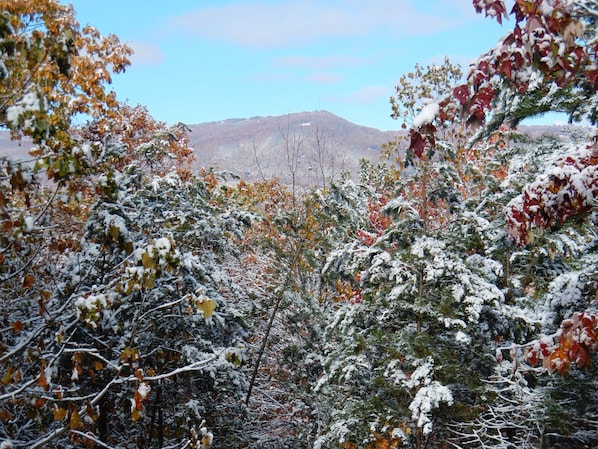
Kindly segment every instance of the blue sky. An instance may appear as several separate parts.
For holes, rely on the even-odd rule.
[[[506,22],[504,29],[494,21],[476,13],[469,0],[163,0],[60,0],[66,4],[72,3],[81,26],[94,25],[103,34],[115,34],[134,49],[133,65],[114,79],[113,88],[122,100],[146,105],[155,118],[171,123],[181,121],[190,124],[234,118],[275,115],[324,109],[358,124],[386,130],[397,130],[400,124],[391,119],[389,100],[398,79],[418,63],[425,65],[441,62],[446,55],[466,68],[470,61],[494,45],[513,23]]]

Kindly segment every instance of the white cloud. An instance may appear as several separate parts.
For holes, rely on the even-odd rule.
[[[163,62],[165,58],[163,52],[156,46],[149,43],[136,41],[126,43],[132,48],[134,53],[131,59],[133,66],[159,64]]]
[[[221,6],[205,7],[173,19],[170,23],[171,29],[184,31],[194,36],[252,47],[285,47],[316,42],[328,38],[343,38],[366,35],[374,32],[383,31],[405,36],[424,35],[453,26],[460,22],[460,17],[433,12],[425,13],[419,11],[409,3],[393,0],[330,0],[325,2],[321,0],[293,0],[277,2],[266,2],[262,0],[253,0],[248,2],[225,4]],[[437,3],[445,5],[455,0],[437,0],[424,3],[428,5]]]

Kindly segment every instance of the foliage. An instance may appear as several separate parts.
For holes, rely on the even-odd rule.
[[[71,9],[49,0],[0,2],[0,92],[0,121],[16,138],[31,137],[35,144],[31,162],[0,161],[0,447],[169,447],[426,448],[585,447],[596,446],[598,313],[594,218],[596,143],[587,144],[587,134],[530,139],[505,125],[550,108],[568,112],[573,119],[595,119],[596,66],[595,1],[515,0],[513,31],[474,63],[464,85],[459,67],[446,60],[441,65],[417,68],[400,79],[391,102],[394,117],[411,127],[406,146],[400,139],[388,145],[385,162],[362,161],[359,179],[330,179],[325,167],[328,143],[318,127],[314,138],[318,187],[303,193],[272,179],[235,184],[210,168],[191,173],[192,152],[182,123],[170,127],[152,118],[144,107],[119,104],[108,89],[111,73],[123,71],[130,51],[113,36],[103,38],[92,28],[79,29]],[[508,14],[501,0],[474,0],[474,8],[501,21]],[[291,175],[304,136],[293,136],[290,127],[283,133]],[[488,125],[469,142],[472,125],[485,121]],[[39,182],[44,170],[50,182]]]
[[[49,258],[58,257],[57,252],[76,246],[81,227],[78,221],[85,217],[87,207],[78,201],[93,191],[84,185],[70,196],[64,191],[65,183],[84,174],[95,173],[96,167],[112,160],[114,155],[98,144],[83,141],[71,133],[73,121],[81,114],[108,115],[117,105],[114,94],[107,91],[106,86],[111,80],[111,70],[117,73],[125,69],[130,51],[113,36],[102,38],[94,28],[79,29],[72,10],[52,0],[27,2],[11,0],[2,2],[2,17],[0,21],[0,67],[3,74],[0,78],[0,94],[3,99],[0,108],[0,125],[10,129],[14,138],[31,137],[36,145],[31,161],[17,162],[0,157],[0,287],[3,297],[19,296],[19,283],[29,287],[37,282],[42,284],[53,277],[52,264],[44,260],[44,251],[49,249]],[[54,183],[40,185],[40,173],[44,172]],[[62,232],[54,232],[56,219],[61,220]]]
[[[455,120],[472,125],[485,124],[490,117],[487,130],[494,131],[505,121],[515,127],[523,118],[549,111],[566,112],[574,122],[587,119],[594,123],[596,119],[596,96],[598,68],[596,62],[595,20],[598,13],[595,2],[580,0],[568,2],[556,2],[545,0],[516,0],[510,14],[514,19],[514,27],[500,41],[497,46],[480,57],[471,65],[466,84],[455,87],[452,94],[438,101],[432,119],[442,121]],[[506,7],[502,0],[474,0],[474,7],[479,11],[500,21],[507,16]],[[415,126],[412,132],[412,149],[434,138],[435,128]]]
[[[0,20],[1,64],[0,95],[3,99],[0,108],[0,122],[11,130],[14,137],[29,136],[40,146],[39,152],[50,159],[51,177],[55,180],[65,179],[71,174],[64,164],[77,166],[78,158],[69,152],[74,145],[69,131],[74,118],[82,114],[94,117],[106,116],[117,104],[114,92],[106,92],[106,85],[111,82],[111,72],[121,73],[129,63],[128,58],[132,51],[120,42],[116,36],[101,37],[98,31],[92,27],[81,28],[75,19],[72,7],[61,5],[57,0],[37,0],[25,2],[18,0],[4,0],[2,4],[2,16]]]
[[[121,172],[112,172],[112,183],[105,175],[97,181],[105,193],[93,207],[80,248],[67,254],[56,268],[56,281],[39,291],[40,301],[19,297],[4,305],[10,328],[3,333],[2,361],[4,376],[2,398],[8,418],[3,425],[3,433],[17,445],[33,447],[98,440],[110,445],[117,445],[129,440],[145,447],[163,447],[166,441],[191,444],[212,439],[204,420],[220,438],[229,433],[235,409],[217,400],[222,394],[241,397],[246,386],[242,366],[244,358],[243,331],[238,315],[225,299],[242,296],[221,266],[236,253],[227,235],[240,235],[245,217],[236,212],[218,208],[208,184],[197,177],[184,182],[174,173],[146,176],[132,165]],[[230,408],[225,422],[220,417],[220,407]]]

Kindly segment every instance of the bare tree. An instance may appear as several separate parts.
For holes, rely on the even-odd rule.
[[[263,182],[267,179],[265,172],[268,168],[270,164],[270,157],[267,158],[266,165],[265,167],[262,167],[262,163],[260,161],[259,150],[259,146],[256,144],[255,139],[252,142],[252,146],[254,161],[256,165],[259,176]]]
[[[320,187],[324,188],[329,180],[335,176],[335,166],[336,158],[329,141],[328,136],[323,127],[320,123],[317,123],[314,135],[314,164],[318,183]]]
[[[287,124],[286,129],[281,127],[280,130],[283,142],[287,165],[290,175],[293,200],[293,205],[295,204],[297,187],[297,178],[299,170],[301,151],[306,139],[305,135],[301,132],[291,127],[290,116],[287,120]]]
[[[524,373],[510,369],[501,370],[499,366],[496,375],[487,381],[489,393],[496,398],[482,413],[471,422],[457,424],[452,429],[455,436],[450,442],[451,446],[457,449],[483,449],[542,448],[544,431],[541,392],[528,386]]]

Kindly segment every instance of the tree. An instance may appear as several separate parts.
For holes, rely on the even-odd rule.
[[[288,170],[291,178],[291,189],[293,197],[293,201],[296,201],[297,195],[297,178],[302,155],[302,148],[306,139],[305,135],[299,130],[291,128],[290,116],[287,121],[286,129],[281,127],[280,131],[284,147],[284,153]]]
[[[97,116],[110,113],[117,105],[114,94],[106,89],[113,71],[117,73],[124,70],[130,50],[113,36],[102,38],[96,30],[90,27],[81,30],[75,20],[73,10],[53,0],[25,1],[2,1],[2,17],[0,21],[0,50],[2,75],[0,79],[0,126],[9,128],[14,138],[25,136],[32,138],[35,145],[31,161],[24,163],[0,158],[0,217],[2,221],[0,232],[0,287],[4,298],[16,297],[24,278],[29,279],[25,284],[30,288],[46,272],[50,279],[53,275],[44,268],[43,255],[49,244],[51,253],[74,245],[73,236],[67,230],[74,230],[73,221],[81,217],[82,210],[69,200],[57,206],[55,200],[69,181],[85,173],[89,173],[112,156],[103,152],[101,146],[84,142],[70,132],[74,118],[82,114]],[[72,223],[64,223],[66,232],[60,235],[53,233],[52,214],[58,214]],[[54,192],[49,192],[38,184],[39,174],[44,172],[53,183]],[[73,210],[60,214],[72,206]]]
[[[50,176],[56,180],[62,179],[70,174],[56,165],[61,151],[69,151],[73,145],[69,132],[73,118],[81,114],[95,117],[106,116],[117,104],[115,93],[106,91],[106,85],[111,82],[111,72],[118,73],[124,71],[131,51],[114,36],[101,37],[98,31],[91,27],[80,28],[76,21],[72,7],[62,5],[55,0],[4,0],[1,5],[3,11],[0,27],[2,70],[3,75],[0,84],[0,122],[11,130],[15,138],[24,135],[32,137],[35,143],[40,144],[42,153],[49,151],[56,153],[57,160],[50,164],[54,169]]]
[[[514,126],[527,117],[549,111],[566,112],[572,121],[587,119],[593,123],[597,122],[596,97],[598,70],[596,62],[595,26],[598,9],[594,1],[577,0],[569,2],[556,2],[545,0],[517,0],[510,14],[515,18],[514,27],[500,41],[497,46],[473,62],[467,78],[467,83],[454,88],[452,94],[438,101],[431,116],[436,121],[455,120],[471,125],[488,124],[486,130],[496,130],[504,121]],[[474,0],[473,4],[477,12],[482,12],[500,22],[507,16],[506,7],[502,0]],[[411,133],[412,139],[411,148],[419,147],[434,138],[435,130],[431,127],[414,126]]]
[[[523,118],[548,111],[567,112],[571,121],[589,120],[593,124],[597,123],[596,96],[598,71],[595,27],[598,9],[594,1],[553,2],[544,0],[517,0],[511,12],[515,19],[514,28],[501,40],[496,48],[488,52],[473,63],[466,84],[456,87],[449,96],[421,110],[410,132],[410,148],[421,156],[425,149],[434,147],[437,124],[447,121],[456,121],[470,125],[485,125],[482,130],[487,133],[495,130],[506,121],[516,126]],[[565,156],[547,173],[541,176],[510,204],[506,211],[511,236],[517,245],[531,243],[531,224],[546,228],[557,225],[570,218],[582,216],[592,210],[596,189],[596,159],[595,142]],[[474,7],[501,22],[506,15],[506,8],[502,0],[474,0]]]
[[[79,248],[67,253],[56,267],[55,282],[44,286],[37,305],[34,298],[20,297],[5,311],[11,327],[3,333],[3,352],[0,359],[4,372],[1,402],[4,412],[3,435],[19,447],[71,447],[79,442],[115,447],[128,441],[146,447],[208,445],[216,438],[215,447],[221,446],[234,434],[232,417],[242,412],[241,401],[246,384],[242,366],[244,358],[243,331],[236,308],[225,299],[244,295],[228,277],[224,265],[237,253],[229,238],[241,235],[247,217],[241,211],[227,210],[210,178],[182,180],[176,173],[148,174],[129,164],[122,172],[114,171],[100,177],[98,187],[102,193],[86,222],[86,231]],[[228,408],[226,419],[220,417],[220,408]]]
[[[150,118],[145,110],[120,105],[107,89],[112,72],[124,71],[130,51],[113,36],[103,38],[93,27],[79,29],[72,8],[49,1],[4,1],[0,6],[0,50],[2,57],[0,121],[17,138],[25,135],[34,139],[33,163],[16,163],[2,158],[0,183],[1,235],[0,287],[3,314],[0,335],[0,438],[4,447],[73,447],[81,445],[115,447],[128,442],[160,448],[168,441],[178,446],[209,446],[215,434],[223,444],[232,424],[219,418],[220,409],[228,408],[231,416],[241,411],[234,397],[243,393],[243,329],[235,310],[223,297],[243,297],[219,265],[236,252],[228,238],[239,233],[248,217],[225,207],[214,175],[208,171],[201,179],[191,177],[185,166],[190,154],[180,127],[168,128]],[[49,192],[36,181],[43,171],[52,182]],[[80,117],[92,119],[82,130],[72,124]],[[231,398],[219,403],[215,396]],[[192,397],[206,397],[205,403]]]
[[[331,398],[330,424],[317,441],[317,447],[414,447],[441,447],[447,437],[449,425],[464,419],[465,411],[476,402],[484,377],[489,376],[494,365],[492,341],[511,330],[503,293],[499,286],[503,279],[503,264],[492,258],[494,250],[503,235],[491,222],[493,209],[484,202],[495,193],[484,182],[498,171],[490,161],[492,152],[486,160],[452,144],[460,139],[448,129],[443,132],[449,139],[436,141],[433,150],[426,154],[407,153],[399,162],[391,179],[375,174],[373,166],[364,166],[367,175],[381,191],[373,190],[358,213],[369,217],[369,227],[347,236],[329,256],[324,272],[330,283],[336,286],[340,300],[326,332],[325,372],[318,386],[320,393]],[[436,67],[429,73],[421,71],[417,77],[404,78],[397,91],[410,101],[406,106],[394,106],[406,116],[417,107],[413,92],[436,88],[450,92]]]

